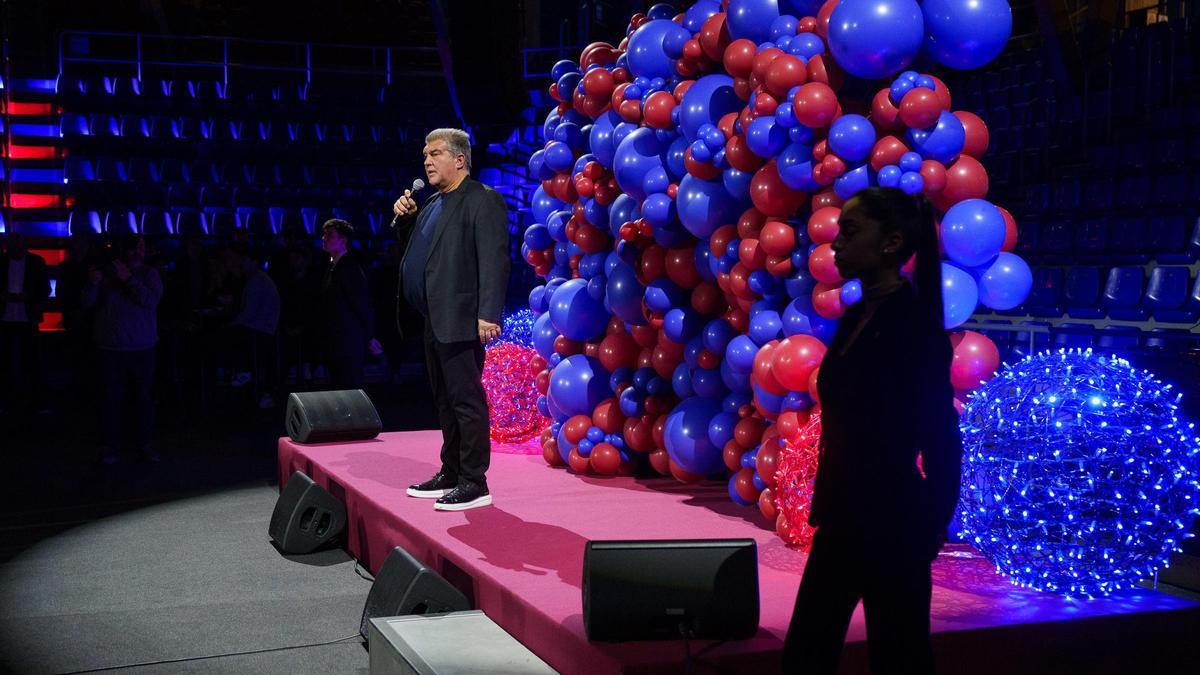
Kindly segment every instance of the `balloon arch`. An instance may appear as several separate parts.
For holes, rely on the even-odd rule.
[[[988,127],[971,112],[952,110],[951,93],[938,77],[906,68],[923,63],[957,69],[979,68],[1002,52],[1011,29],[1011,11],[1004,0],[756,0],[701,0],[682,14],[662,3],[632,18],[620,44],[592,43],[574,60],[555,64],[549,93],[558,103],[544,121],[545,146],[529,158],[529,171],[542,183],[532,199],[533,224],[525,231],[521,254],[545,281],[529,294],[538,411],[551,422],[540,437],[546,462],[582,473],[629,474],[645,463],[684,482],[726,475],[732,500],[757,506],[787,540],[800,542],[804,528],[788,519],[803,513],[819,406],[814,381],[841,313],[862,296],[860,283],[839,277],[831,252],[841,206],[858,191],[878,184],[925,195],[939,212],[946,329],[963,324],[980,304],[997,309],[1016,308],[1031,290],[1031,270],[1013,251],[1017,226],[1008,211],[987,201],[988,175],[980,160],[988,146]],[[995,344],[977,332],[955,332],[952,380],[963,395],[990,377],[1000,362]]]

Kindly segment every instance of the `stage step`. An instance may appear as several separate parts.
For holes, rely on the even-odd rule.
[[[431,615],[418,615],[370,619],[369,635],[370,673],[374,675],[433,675],[441,673],[519,673],[533,675],[557,673],[552,668],[479,610]]]

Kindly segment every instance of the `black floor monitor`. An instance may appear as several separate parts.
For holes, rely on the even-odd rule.
[[[751,539],[706,540],[590,541],[585,548],[582,590],[585,631],[590,640],[625,641],[683,638],[708,639],[747,639],[756,633],[759,619],[759,599],[756,543]]]

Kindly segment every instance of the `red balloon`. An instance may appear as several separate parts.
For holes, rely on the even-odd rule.
[[[728,73],[733,77],[747,78],[750,74],[754,63],[754,58],[758,47],[750,40],[743,38],[731,42],[725,50],[722,59]]]
[[[933,201],[935,207],[939,210],[944,212],[956,203],[973,198],[984,198],[988,191],[989,182],[986,170],[979,161],[968,155],[961,155],[954,163],[947,168],[947,175],[946,184],[941,193],[936,195]]]
[[[765,215],[787,217],[796,212],[804,204],[808,193],[796,191],[784,184],[778,173],[776,164],[773,159],[757,171],[752,178],[750,189],[751,199],[755,207]]]
[[[669,462],[669,468],[671,475],[681,482],[686,483],[693,483],[698,482],[704,479],[704,475],[692,473],[684,469],[672,460]]]
[[[732,441],[740,447],[742,451],[752,448],[756,445],[760,444],[764,432],[767,426],[764,420],[751,416],[741,418],[734,427],[734,433]]]
[[[599,345],[598,357],[602,364],[607,370],[612,371],[620,367],[632,367],[636,361],[639,349],[638,345],[630,335],[623,331],[606,335]]]
[[[819,367],[814,369],[810,375],[807,390],[808,392],[815,402],[819,403],[819,392],[818,385]]]
[[[685,150],[685,169],[690,175],[703,180],[712,180],[721,174],[721,170],[710,163],[701,162],[693,158],[690,146]]]
[[[568,419],[563,425],[562,429],[564,438],[572,444],[576,444],[586,436],[587,432],[592,425],[592,420],[588,416],[582,415],[577,415]]]
[[[828,27],[832,13],[838,4],[839,0],[827,0],[821,7],[816,17],[816,31],[819,36],[827,41],[828,38]]]
[[[845,307],[842,303],[840,285],[832,285],[824,283],[818,283],[814,288],[812,294],[813,308],[822,316],[829,319],[839,319],[845,311]]]
[[[636,124],[640,123],[642,116],[641,106],[639,101],[630,100],[626,100],[621,102],[617,109],[618,115],[624,120],[631,123]]]
[[[594,425],[600,428],[607,434],[621,433],[626,418],[620,410],[617,398],[609,398],[597,405],[593,412],[592,416]]]
[[[753,483],[754,469],[746,468],[742,468],[736,475],[734,479],[734,485],[735,491],[744,501],[752,503],[756,503],[761,492]]]
[[[748,270],[752,271],[764,268],[767,255],[757,239],[742,239],[739,245],[739,260]]]
[[[934,125],[943,110],[938,96],[934,91],[921,87],[914,87],[905,94],[901,101],[899,108],[899,116],[902,122],[910,128],[925,129]]]
[[[807,71],[809,81],[823,83],[828,85],[835,90],[840,89],[844,80],[844,75],[841,70],[832,59],[827,59],[825,55],[816,55],[808,62]]]
[[[952,107],[951,93],[945,83],[939,77],[932,75],[928,76],[933,80],[935,87],[934,91],[938,98],[939,104],[943,110],[950,110]]]
[[[583,88],[589,97],[597,97],[610,98],[613,90],[616,84],[612,76],[611,72],[603,68],[597,68],[586,72],[582,79]]]
[[[782,256],[789,255],[795,246],[795,232],[792,226],[785,221],[775,220],[769,220],[764,225],[760,234],[760,246],[769,256]]]
[[[999,352],[993,341],[980,333],[968,330],[952,335],[953,357],[950,370],[951,382],[955,389],[965,391],[979,387],[983,382],[990,379],[999,365]]]
[[[877,171],[888,165],[898,164],[901,156],[910,150],[906,144],[895,136],[888,135],[879,139],[873,147],[870,160],[872,168]]]
[[[924,191],[927,193],[935,193],[943,190],[946,183],[946,170],[944,165],[934,160],[923,160],[920,170],[920,174],[924,182]]]
[[[610,247],[610,241],[606,230],[602,230],[586,223],[582,223],[576,232],[575,242],[584,253],[592,254],[601,252]]]
[[[765,69],[765,77],[763,83],[769,93],[778,99],[784,98],[791,88],[805,83],[807,79],[807,69],[805,63],[795,56],[788,54],[784,54],[772,60]]]
[[[806,391],[811,372],[818,366],[826,351],[824,344],[814,337],[807,335],[794,335],[782,341],[773,353],[771,372],[780,385],[791,391]]]
[[[835,155],[827,153],[821,162],[821,167],[824,173],[828,176],[836,179],[844,174],[847,168],[844,161]]]
[[[714,231],[710,239],[710,251],[713,256],[719,257],[724,255],[729,242],[740,236],[737,231],[735,225],[723,225]]]
[[[642,252],[638,271],[642,282],[647,284],[662,277],[665,273],[665,269],[666,249],[658,245],[651,245]]]
[[[599,354],[599,344],[595,343],[584,343],[583,354],[589,357],[596,358]]]
[[[987,151],[990,141],[988,129],[985,122],[971,111],[956,111],[952,113],[959,119],[965,130],[965,142],[962,153],[981,159]]]
[[[770,522],[775,522],[779,514],[774,502],[772,487],[768,487],[761,492],[758,499],[758,507],[762,515]]]
[[[774,115],[778,107],[779,103],[773,95],[760,89],[755,97],[754,111],[755,116],[763,116]]]
[[[870,120],[879,131],[895,131],[900,127],[899,110],[890,100],[890,88],[884,88],[879,90],[872,101]]]
[[[704,53],[711,61],[718,62],[722,60],[723,55],[731,40],[726,22],[726,15],[723,11],[710,17],[703,24],[699,33],[698,40]]]
[[[801,86],[794,97],[793,104],[794,112],[798,121],[806,126],[817,129],[827,126],[834,118],[838,106],[835,92],[826,84],[818,82],[810,82]]]
[[[746,311],[739,308],[731,307],[723,317],[738,333],[744,333],[748,330],[749,324],[749,317]]]
[[[755,89],[748,78],[734,78],[733,83],[733,88],[736,95],[743,101],[748,101],[748,100]]]
[[[563,356],[568,356],[580,353],[583,347],[581,343],[570,339],[563,335],[559,335],[554,339],[553,347],[555,352]]]
[[[704,315],[716,315],[723,311],[727,306],[720,291],[713,282],[704,282],[699,284],[692,290],[691,301],[693,308],[698,312]]]
[[[748,279],[750,270],[739,262],[734,265],[729,275],[729,288],[731,293],[738,298],[752,297],[753,293],[748,286]]]
[[[830,243],[824,243],[817,246],[810,254],[808,258],[808,267],[814,278],[820,282],[840,286],[844,281],[837,269],[834,260],[834,252]]]
[[[663,449],[653,451],[649,455],[650,463],[653,469],[661,475],[665,476],[670,474],[670,459],[668,453]]]
[[[652,356],[652,366],[659,376],[665,379],[669,379],[673,377],[674,370],[682,359],[676,357],[667,350],[664,345],[660,345],[654,349]]]
[[[621,462],[620,454],[616,447],[606,442],[601,442],[594,446],[589,456],[591,468],[602,475],[614,475],[618,472]]]
[[[835,207],[839,208],[843,205],[843,201],[836,193],[832,187],[828,187],[813,195],[811,207],[813,211],[827,207]]]
[[[727,468],[731,471],[737,471],[741,469],[741,458],[746,449],[742,447],[735,441],[730,439],[723,448],[723,460]]]
[[[801,422],[797,411],[785,411],[779,415],[776,425],[779,428],[780,436],[786,440],[791,441],[798,437],[801,430]]]
[[[760,51],[755,54],[752,71],[752,76],[757,79],[760,84],[764,82],[769,68],[774,61],[785,55],[785,52],[775,47],[769,47]],[[782,93],[786,94],[786,90]]]
[[[825,207],[814,210],[808,221],[807,231],[810,238],[814,244],[829,244],[836,238],[839,230],[838,221],[841,211],[839,207]]]
[[[638,325],[631,327],[630,333],[639,346],[646,348],[653,348],[657,343],[657,332],[653,327],[646,325]]]
[[[731,167],[747,173],[753,172],[763,165],[764,160],[750,151],[743,135],[735,134],[727,138],[725,149],[726,157]]]
[[[764,443],[757,453],[756,464],[756,469],[759,475],[769,488],[775,487],[776,483],[775,475],[778,467],[778,458],[780,450],[778,441],[774,441],[770,443]]]
[[[671,93],[664,91],[658,91],[651,94],[644,102],[643,115],[648,126],[657,129],[668,129],[672,127],[671,113],[677,105]]]
[[[754,208],[747,208],[739,217],[736,227],[737,236],[743,238],[759,238],[766,221],[766,216]]]
[[[570,467],[574,472],[582,474],[587,474],[591,472],[591,468],[589,459],[580,455],[577,449],[572,449],[569,454],[568,461]]]
[[[1002,251],[1009,252],[1014,251],[1018,240],[1018,230],[1015,220],[1009,211],[1003,207],[998,207],[1004,219],[1006,226],[1006,234],[1004,242],[1001,248]]]
[[[542,445],[543,457],[548,464],[555,467],[562,466],[565,464],[558,450],[557,443],[554,439],[549,439]]]
[[[693,248],[677,248],[668,250],[665,260],[666,273],[669,279],[681,288],[688,289],[693,288],[701,282],[701,278],[696,268]]]
[[[752,381],[756,383],[764,390],[771,394],[778,395],[783,395],[787,393],[787,389],[779,382],[772,372],[773,354],[778,345],[778,341],[772,341],[762,346],[756,354],[753,364]]]
[[[790,254],[780,256],[768,256],[766,263],[765,268],[772,276],[779,277],[785,277],[793,271]]]
[[[646,423],[637,418],[629,418],[624,422],[623,436],[628,447],[636,452],[647,453],[655,449],[652,431],[652,425]]]

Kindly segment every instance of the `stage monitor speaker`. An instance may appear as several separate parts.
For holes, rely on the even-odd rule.
[[[347,524],[346,508],[340,501],[302,472],[297,471],[289,479],[276,503],[269,526],[269,534],[282,552],[289,554],[302,554],[311,553],[337,539]]]
[[[599,641],[625,641],[681,638],[708,639],[740,639],[752,637],[757,631],[759,619],[759,598],[756,543],[751,539],[706,540],[590,541],[585,547],[582,589],[583,617],[587,638]]]
[[[381,617],[433,614],[471,610],[470,603],[464,595],[438,574],[417,560],[401,547],[396,547],[387,557],[369,592],[360,623],[360,632],[364,639],[368,639],[370,619]]]
[[[352,390],[302,392],[290,393],[285,415],[285,425],[290,439],[300,443],[315,443],[370,439],[375,437],[382,431],[382,425],[377,411],[364,390]]]

